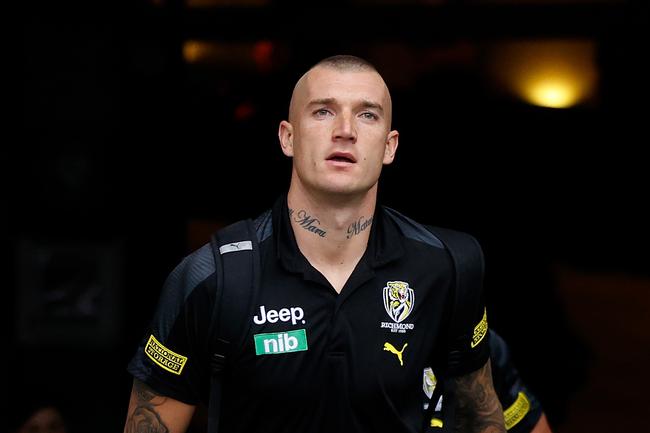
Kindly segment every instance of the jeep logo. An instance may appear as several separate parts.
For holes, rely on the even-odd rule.
[[[302,324],[305,324],[305,320],[301,320],[304,316],[304,312],[302,308],[298,307],[283,308],[278,311],[273,309],[266,311],[265,305],[261,305],[259,314],[254,316],[253,319],[255,324],[261,325],[267,322],[272,323],[276,323],[277,321],[286,322],[290,321],[295,326],[300,319]]]

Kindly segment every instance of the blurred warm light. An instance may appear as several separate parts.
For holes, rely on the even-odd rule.
[[[182,51],[184,62],[201,67],[208,67],[219,68],[223,70],[248,71],[263,74],[268,74],[285,63],[287,58],[287,51],[286,46],[267,40],[263,40],[251,42],[221,42],[205,40],[188,40],[183,43]]]
[[[576,104],[579,96],[575,86],[571,82],[549,79],[551,80],[540,80],[538,83],[532,82],[526,90],[525,99],[535,105],[553,108],[566,108]]]
[[[596,97],[598,73],[595,62],[595,47],[593,42],[586,40],[533,40],[529,41],[502,42],[492,47],[490,55],[490,67],[499,87],[533,105],[554,108],[566,108],[591,101]]]
[[[205,64],[221,66],[227,66],[240,65],[240,67],[250,67],[254,65],[254,61],[252,55],[254,44],[242,42],[234,43],[221,43],[213,41],[199,40],[188,40],[183,43],[183,57],[186,62],[190,64]]]
[[[273,66],[273,61],[274,47],[273,43],[269,41],[263,40],[264,41],[259,41],[254,44],[252,50],[252,56],[259,71],[267,72],[271,70]]]
[[[186,41],[183,45],[183,57],[186,62],[191,64],[200,62],[210,55],[211,49],[210,44],[205,42],[192,40]]]

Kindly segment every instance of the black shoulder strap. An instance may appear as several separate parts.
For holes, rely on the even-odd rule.
[[[454,266],[455,288],[453,304],[451,325],[449,330],[452,335],[457,335],[463,330],[459,328],[463,324],[475,318],[469,318],[461,317],[462,312],[467,310],[459,305],[468,293],[471,293],[472,288],[482,285],[484,270],[484,262],[482,250],[477,240],[467,233],[436,227],[426,227],[446,246],[452,259]]]
[[[241,347],[240,339],[244,338],[245,321],[251,308],[254,290],[260,277],[259,248],[253,222],[249,219],[237,222],[218,231],[210,239],[216,265],[217,293],[209,330],[209,348],[211,355],[211,380],[208,416],[208,433],[217,433],[218,429],[221,404],[222,374],[229,356],[236,347]]]
[[[444,228],[428,226],[426,227],[445,245],[452,259],[454,269],[455,287],[452,304],[451,319],[448,336],[458,335],[463,332],[462,325],[475,318],[462,317],[467,314],[468,310],[460,305],[466,294],[471,293],[472,288],[482,284],[484,272],[484,262],[482,250],[477,240],[469,234]],[[444,423],[451,426],[454,422],[455,412],[454,396],[455,390],[448,380],[446,383],[439,383],[431,400],[433,406],[444,392]],[[449,363],[453,365],[459,362],[461,353],[458,348],[453,346],[453,341],[450,337],[451,346],[449,357]],[[469,341],[469,336],[465,341]]]

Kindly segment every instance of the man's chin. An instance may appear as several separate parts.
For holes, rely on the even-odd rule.
[[[353,199],[365,196],[372,191],[372,186],[358,185],[352,185],[349,183],[344,184],[333,184],[323,185],[320,189],[323,194],[339,197],[342,199]]]

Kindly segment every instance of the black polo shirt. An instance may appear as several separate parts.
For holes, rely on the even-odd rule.
[[[221,432],[421,432],[428,426],[430,417],[425,414],[422,402],[424,370],[429,367],[448,375],[462,375],[480,368],[488,358],[487,338],[483,339],[485,318],[481,286],[460,305],[472,311],[461,335],[449,335],[448,327],[454,280],[451,258],[441,242],[423,226],[390,209],[377,206],[366,251],[340,293],[306,260],[299,250],[290,224],[285,196],[281,197],[270,211],[256,221],[262,268],[261,283],[243,333],[244,344],[236,350],[224,381]],[[215,265],[210,248],[207,244],[183,260],[167,279],[154,321],[129,365],[130,373],[160,393],[191,404],[204,400],[209,380],[207,332],[216,292]],[[451,369],[448,362],[449,344],[465,348]]]

